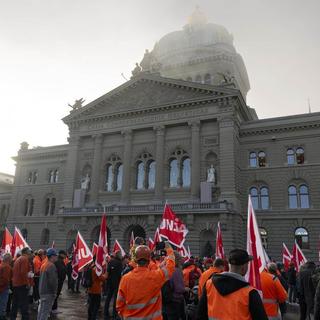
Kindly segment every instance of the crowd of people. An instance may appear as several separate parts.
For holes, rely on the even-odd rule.
[[[31,252],[30,248],[25,248],[13,259],[9,253],[3,254],[0,266],[0,319],[16,319],[19,311],[23,320],[29,320],[30,307],[37,311],[37,320],[46,320],[51,316],[60,313],[58,308],[59,298],[66,279],[70,294],[76,294],[83,290],[87,296],[88,320],[99,320],[99,311],[103,306],[103,319],[153,320],[182,320],[189,319],[210,320],[217,319],[221,320],[244,319],[262,320],[267,319],[277,320],[283,319],[289,303],[300,309],[300,320],[311,319],[320,320],[320,269],[312,262],[308,262],[297,272],[293,262],[286,271],[281,263],[269,263],[268,267],[260,274],[262,292],[255,290],[245,279],[251,258],[245,250],[235,249],[230,251],[228,261],[218,258],[182,258],[167,242],[159,249],[151,251],[142,238],[135,238],[135,245],[131,248],[130,255],[122,256],[120,250],[107,258],[104,272],[98,276],[96,270],[95,259],[80,272],[76,281],[72,275],[72,260],[63,249],[58,252],[53,248]]]

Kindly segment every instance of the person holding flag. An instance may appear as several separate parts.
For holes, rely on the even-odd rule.
[[[248,270],[248,264],[252,259],[245,250],[239,249],[230,250],[229,257],[230,272],[225,272],[220,274],[216,274],[206,282],[198,307],[197,319],[200,320],[216,319],[223,320],[268,320],[258,291],[247,283],[244,277]]]

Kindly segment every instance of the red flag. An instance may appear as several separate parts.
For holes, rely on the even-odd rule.
[[[130,250],[135,244],[135,240],[133,231],[131,232],[130,245]]]
[[[74,248],[72,266],[73,269],[72,276],[75,279],[77,279],[78,275],[79,272],[87,265],[93,261],[93,257],[91,252],[81,234],[78,232],[76,240],[76,244]]]
[[[216,250],[215,254],[216,258],[220,258],[224,260],[225,258],[223,243],[222,238],[222,234],[220,224],[220,222],[219,221],[217,226],[216,243]]]
[[[286,271],[288,271],[289,267],[290,264],[292,260],[292,256],[290,252],[285,244],[286,243],[283,243],[282,254],[282,259],[285,270]]]
[[[292,260],[293,262],[297,271],[299,272],[301,266],[307,262],[307,260],[298,244],[296,240],[295,239],[294,247],[293,245]]]
[[[107,233],[107,228],[106,215],[103,215],[102,218],[100,229],[99,241],[98,246],[96,257],[95,266],[96,264],[96,273],[99,277],[102,274],[103,270],[103,266],[105,265],[105,261],[108,254]]]
[[[185,224],[179,219],[168,204],[166,204],[164,208],[164,211],[162,219],[159,230],[160,237],[166,238],[171,244],[175,246],[180,248],[182,247],[186,237],[188,231]]]
[[[154,249],[155,245],[154,241],[149,237],[148,242],[148,246],[151,251]]]
[[[249,262],[249,266],[247,276],[249,283],[255,288],[261,292],[261,287],[260,274],[267,265],[265,258],[264,249],[262,245],[260,234],[258,227],[254,210],[252,204],[250,195],[249,194],[248,203],[248,210],[247,233],[247,248],[248,254],[252,256],[253,260]]]
[[[19,251],[26,247],[30,248],[26,241],[22,235],[20,230],[18,229],[20,228],[15,227],[14,235],[12,240],[11,253],[11,254],[13,258],[16,257],[16,256],[18,252]]]
[[[11,234],[7,228],[5,228],[3,235],[2,243],[1,248],[1,253],[2,257],[5,253],[11,253],[11,249],[13,238]]]
[[[120,244],[116,238],[113,249],[113,254],[114,254],[119,251],[120,251],[123,258],[125,256],[125,252],[121,245]]]
[[[93,243],[92,252],[93,256],[97,256],[96,255],[98,249],[98,246],[95,242]]]
[[[157,228],[155,232],[154,239],[153,238],[154,245],[155,247],[157,243],[161,242],[161,238],[159,232],[159,228]]]
[[[191,256],[188,251],[185,247],[185,246],[180,247],[182,248],[177,248],[177,252],[184,258],[185,258],[189,259]]]

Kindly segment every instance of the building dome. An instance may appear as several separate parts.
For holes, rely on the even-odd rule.
[[[242,57],[237,53],[233,43],[233,37],[225,27],[212,23],[208,23],[204,14],[197,8],[193,14],[189,17],[188,22],[182,30],[171,32],[162,37],[155,45],[151,52],[146,51],[145,57],[141,62],[142,70],[147,71],[150,62],[158,66],[157,70],[163,76],[216,85],[224,85],[233,83],[242,93],[245,98],[250,86],[247,72]]]

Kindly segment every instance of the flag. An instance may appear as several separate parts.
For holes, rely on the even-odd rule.
[[[96,267],[96,273],[99,277],[101,275],[103,271],[103,267],[105,264],[105,260],[108,254],[107,233],[107,228],[106,215],[103,215],[100,227],[100,231],[98,247],[96,255],[96,259],[95,263]]]
[[[92,252],[93,256],[96,256],[97,251],[98,247],[98,246],[94,241],[92,248]]]
[[[22,235],[20,230],[18,229],[20,228],[15,227],[14,235],[12,240],[11,253],[11,254],[13,258],[16,257],[16,256],[18,252],[19,251],[26,247],[30,248],[26,241]]]
[[[13,238],[11,234],[7,228],[5,228],[3,235],[2,243],[1,248],[1,256],[2,256],[6,253],[11,253],[11,249]]]
[[[154,249],[155,245],[154,241],[149,237],[148,241],[147,241],[149,249],[152,251]]]
[[[76,239],[76,243],[74,247],[72,265],[72,270],[73,268],[72,275],[73,279],[76,280],[78,276],[78,273],[87,265],[93,261],[93,256],[85,241],[79,231]]]
[[[161,238],[165,238],[173,245],[180,248],[182,247],[186,237],[188,231],[185,224],[179,219],[168,204],[165,204],[164,211],[162,219],[159,230],[159,234]]]
[[[295,239],[294,247],[293,245],[292,260],[293,262],[297,271],[298,273],[299,271],[301,266],[307,262],[307,260],[298,244],[296,240]]]
[[[248,203],[248,209],[247,232],[247,248],[248,254],[252,256],[253,260],[249,262],[247,277],[249,284],[261,292],[261,287],[260,274],[264,269],[267,265],[264,253],[264,248],[263,248],[258,227],[254,210],[252,204],[250,195],[249,194]]]
[[[135,240],[133,231],[131,232],[130,243],[130,250],[135,244]]]
[[[123,258],[125,256],[125,252],[121,245],[120,244],[116,238],[113,249],[113,254],[114,254],[119,251],[120,251]]]
[[[177,248],[176,251],[184,258],[186,258],[188,259],[192,256],[190,255],[189,257],[189,253],[188,251],[185,247],[184,244],[181,248]]]
[[[154,239],[153,238],[154,246],[154,248],[157,244],[157,243],[161,242],[161,236],[160,238],[159,228],[157,228],[155,232]]]
[[[189,260],[191,257],[191,251],[189,245],[188,247],[188,250],[187,251]]]
[[[285,244],[286,243],[283,243],[282,254],[282,259],[285,270],[286,271],[288,271],[289,267],[290,264],[292,260],[292,256],[290,252]]]
[[[219,258],[224,260],[225,258],[223,243],[222,238],[222,234],[220,224],[220,222],[219,221],[217,226],[216,243],[216,250],[215,254],[216,258]]]

